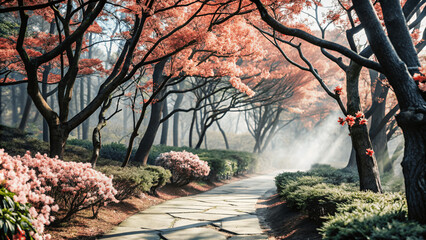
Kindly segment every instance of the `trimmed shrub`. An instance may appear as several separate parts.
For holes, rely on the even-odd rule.
[[[253,171],[255,169],[257,161],[257,156],[251,153],[226,150],[217,150],[195,149],[187,147],[177,147],[162,145],[155,145],[157,146],[152,146],[147,163],[154,166],[156,158],[162,153],[173,151],[179,152],[180,151],[186,151],[198,155],[201,160],[208,162],[211,170],[208,178],[211,180],[227,179],[231,177]],[[123,161],[127,149],[127,145],[116,143],[102,145],[100,153],[100,157],[117,161]],[[66,142],[69,145],[74,145],[83,147],[87,149],[92,149],[92,143],[87,140],[77,140],[73,139]],[[103,160],[98,163],[98,166],[107,165],[103,163],[108,163],[108,165],[117,165],[118,164],[106,162]],[[136,150],[132,151],[131,160],[136,152]]]
[[[394,199],[388,195],[383,197],[377,196],[373,203],[367,203],[359,200],[346,204],[340,206],[337,213],[333,216],[329,216],[323,226],[319,229],[324,239],[336,240],[345,239],[374,239],[378,240],[387,239],[392,239],[396,240],[401,239],[423,239],[426,235],[426,225],[422,225],[416,222],[407,220],[407,205],[402,195],[394,195]]]
[[[0,207],[1,211],[0,220],[0,240],[13,239],[33,239],[29,232],[36,232],[35,228],[31,224],[32,218],[29,212],[30,204],[22,204],[13,200],[15,195],[16,194],[7,190],[4,186],[0,186]]]
[[[113,142],[109,144],[102,145],[100,152],[100,156],[106,158],[118,161],[123,162],[123,161],[126,155],[127,147],[127,146],[123,144]],[[130,157],[133,157],[135,151],[133,151],[133,155]]]
[[[180,152],[170,151],[172,152],[164,153],[160,154],[156,160],[156,164],[170,170],[172,174],[171,183],[180,186],[186,185],[192,181],[200,179],[209,175],[210,169],[209,165],[204,161],[200,160],[198,156],[189,152],[184,151]]]
[[[147,171],[151,172],[151,174],[153,177],[153,183],[151,188],[150,189],[150,193],[156,195],[156,190],[161,187],[165,185],[169,181],[172,176],[171,171],[160,166],[154,166],[150,165],[152,166],[146,166],[143,168]]]
[[[155,164],[155,160],[159,154],[166,152],[175,151],[186,151],[198,155],[201,160],[208,162],[211,171],[208,177],[211,180],[217,180],[229,178],[233,176],[239,175],[245,173],[254,171],[256,164],[257,160],[257,156],[251,153],[227,150],[214,150],[198,149],[194,149],[187,147],[177,147],[161,145],[157,145],[152,147],[148,160],[148,164]]]
[[[306,172],[297,171],[299,172],[284,172],[280,174],[278,174],[275,178],[275,184],[277,188],[277,192],[281,195],[282,195],[282,191],[287,187],[289,182],[294,181],[295,181],[299,178],[304,176],[308,176]]]
[[[99,159],[100,161],[96,164],[100,166],[112,165],[117,166],[121,165],[120,162],[124,162],[123,161],[126,155],[127,147],[126,145],[119,143],[113,142],[111,143],[102,145],[101,149],[100,150],[100,157],[104,159]],[[92,142],[88,140],[75,139],[71,139],[67,141],[67,145],[70,146],[79,146],[91,151],[93,150],[93,146]],[[133,158],[136,151],[132,151],[131,158]],[[114,160],[112,161],[107,161],[109,160]],[[117,161],[118,162],[113,162],[113,161]]]
[[[71,145],[78,146],[85,148],[89,150],[93,150],[93,144],[92,142],[88,140],[76,139],[71,139],[67,140],[67,145]]]
[[[313,164],[310,169],[307,173],[308,175],[315,176],[324,177],[324,182],[333,184],[338,185],[342,183],[359,183],[359,176],[357,172],[354,172],[349,170],[341,169],[337,169],[329,165],[321,164]]]
[[[134,167],[128,167],[124,168],[116,166],[104,166],[97,169],[107,175],[113,175],[113,184],[115,189],[117,190],[116,199],[121,200],[140,194],[142,192],[148,192],[152,194],[155,194],[157,188],[164,186],[171,177],[170,171],[158,166]]]
[[[405,198],[402,193],[390,193],[378,194],[370,192],[360,192],[357,183],[352,183],[355,179],[350,172],[342,171],[325,166],[320,165],[307,172],[285,173],[280,174],[275,178],[278,191],[281,197],[286,200],[287,204],[291,207],[306,212],[311,219],[323,222],[323,226],[318,230],[322,233],[324,239],[342,240],[345,239],[423,239],[426,235],[426,225],[422,225],[416,222],[407,220],[407,210]]]

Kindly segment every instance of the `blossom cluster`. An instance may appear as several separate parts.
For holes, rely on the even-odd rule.
[[[51,215],[51,211],[58,211],[58,205],[54,204],[54,199],[46,194],[46,191],[50,190],[50,188],[42,184],[35,170],[30,168],[24,164],[20,156],[14,157],[10,156],[1,149],[0,150],[0,180],[5,187],[10,191],[16,193],[14,200],[22,204],[31,203],[30,214],[33,218],[32,223],[38,233],[31,233],[35,239],[51,239],[50,234],[43,235],[44,230],[44,226],[50,224],[54,219]]]
[[[158,156],[156,160],[156,164],[170,170],[172,174],[171,183],[178,185],[185,185],[194,180],[196,180],[206,176],[210,173],[210,168],[207,162],[200,160],[198,156],[192,153],[184,151],[180,152],[170,151],[172,152],[163,153]]]
[[[110,201],[117,201],[114,196],[117,193],[112,184],[112,177],[108,177],[92,168],[90,164],[62,161],[57,158],[50,158],[46,155],[42,155],[38,153],[33,158],[28,151],[23,157],[19,156],[14,157],[10,156],[0,148],[0,180],[9,191],[16,193],[14,200],[24,204],[28,202],[33,206],[30,209],[30,214],[34,219],[32,223],[38,233],[33,233],[34,239],[50,239],[49,235],[43,235],[44,227],[56,219],[53,216],[59,209],[67,219],[79,210],[94,206],[100,203],[105,204]]]
[[[249,97],[253,97],[255,94],[256,93],[245,84],[241,81],[241,79],[235,77],[231,77],[229,81],[233,87],[240,91],[241,92],[246,93]]]
[[[360,111],[358,111],[355,116],[349,115],[347,115],[345,119],[344,119],[340,117],[338,119],[339,125],[340,123],[343,127],[345,124],[346,122],[351,128],[356,122],[356,120],[358,120],[360,125],[366,125],[368,121],[369,120],[365,119],[365,115]]]
[[[336,86],[334,90],[335,94],[340,95],[342,95],[343,88],[340,86]]]
[[[419,89],[424,92],[426,92],[426,66],[421,66],[423,67],[419,68],[420,74],[419,73],[415,73],[413,76],[413,78],[418,84]]]
[[[367,148],[369,149],[366,149],[366,155],[367,155],[371,157],[373,156],[374,152],[371,148]]]

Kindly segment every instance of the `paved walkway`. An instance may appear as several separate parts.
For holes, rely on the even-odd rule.
[[[139,240],[143,239],[150,240],[157,240],[161,239],[172,240],[220,240],[224,239],[237,240],[250,240],[267,239],[267,235],[262,232],[256,212],[255,206],[258,198],[268,190],[274,187],[273,178],[275,174],[253,177],[221,186],[207,192],[191,196],[174,199],[152,207],[128,218],[103,237],[104,240]]]

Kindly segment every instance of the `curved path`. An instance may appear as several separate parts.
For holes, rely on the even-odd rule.
[[[262,232],[256,212],[256,203],[261,196],[269,189],[274,188],[274,184],[273,180],[274,174],[257,176],[221,186],[207,192],[191,196],[174,199],[152,207],[146,210],[132,216],[127,219],[109,233],[103,236],[103,240],[141,240],[139,239],[156,240],[162,239],[171,240],[215,240],[228,239],[233,240],[242,239],[247,240],[268,239],[267,235]]]

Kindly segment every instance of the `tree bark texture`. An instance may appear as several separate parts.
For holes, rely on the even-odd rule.
[[[179,112],[176,112],[173,116],[173,146],[178,147],[179,145]],[[180,106],[183,100],[184,95],[182,94],[178,94],[174,105],[174,110],[179,109]]]
[[[149,122],[147,128],[136,152],[135,157],[135,161],[140,163],[142,165],[146,165],[151,147],[152,147],[156,134],[160,124],[162,110],[163,106],[163,102],[155,102],[151,104],[151,113]],[[160,85],[164,79],[162,73],[165,65],[168,59],[165,59],[156,64],[154,69],[153,78],[154,87]],[[157,95],[157,99],[160,99],[163,95],[164,90],[160,90],[162,91]]]
[[[352,127],[349,127],[353,148],[355,149],[357,166],[360,179],[360,190],[370,190],[374,192],[382,192],[379,172],[376,160],[374,156],[370,156],[366,154],[366,149],[372,149],[372,145],[370,139],[367,127],[366,125],[361,125],[358,120]],[[357,112],[361,110],[358,85],[360,72],[362,67],[352,61],[346,72],[347,90],[347,108],[348,114],[355,116]]]
[[[107,122],[105,115],[109,107],[111,106],[112,100],[111,98],[108,98],[103,104],[99,113],[97,126],[93,129],[92,137],[92,141],[93,147],[91,161],[92,165],[95,169],[97,161],[100,155],[101,146],[102,142],[101,134],[101,130],[106,126]]]
[[[387,0],[381,1],[382,10],[389,36],[389,39],[383,30],[379,20],[375,13],[371,2],[367,0],[354,0],[354,7],[362,23],[370,23],[364,25],[369,42],[388,79],[396,94],[400,108],[400,112],[396,117],[398,124],[402,129],[405,141],[405,149],[402,164],[404,176],[409,218],[416,220],[423,224],[426,224],[426,169],[425,165],[426,161],[426,102],[422,97],[418,88],[411,76],[409,70],[419,67],[417,55],[411,41],[410,37],[400,5],[399,1],[393,0]],[[392,43],[388,40],[391,39]]]
[[[160,140],[160,144],[163,145],[167,145],[168,136],[169,122],[168,120],[167,120],[162,123],[162,131]],[[164,117],[168,115],[168,109],[167,102],[167,98],[163,100],[162,116]]]
[[[226,149],[228,150],[230,149],[228,141],[226,134],[226,132],[224,131],[219,123],[219,121],[216,121],[217,126],[222,135],[222,137],[223,137]]]
[[[18,128],[23,131],[25,130],[29,117],[30,112],[32,103],[31,97],[29,96],[27,96],[26,99],[25,107],[24,108],[20,123]]]
[[[370,126],[370,136],[372,140],[373,149],[377,160],[380,172],[383,173],[392,170],[392,169],[388,167],[393,165],[391,163],[389,166],[389,157],[387,143],[386,126],[380,126],[381,122],[384,118],[386,114],[385,112],[386,108],[386,99],[388,88],[385,88],[380,82],[385,79],[385,76],[381,74],[379,79],[376,71],[373,75],[372,72],[374,70],[370,70],[371,86],[375,86],[374,90],[372,94],[372,102],[376,101],[377,106],[373,112],[371,117]],[[371,136],[371,133],[377,131],[376,137]]]

